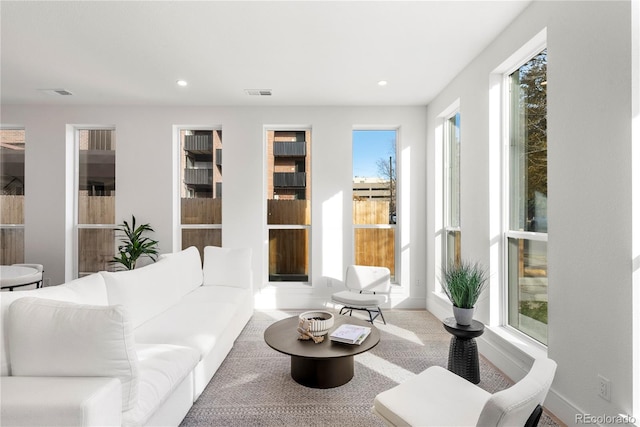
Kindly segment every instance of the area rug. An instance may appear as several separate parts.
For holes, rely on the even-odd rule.
[[[386,325],[376,321],[381,337],[380,343],[369,352],[355,356],[354,378],[348,383],[333,389],[311,389],[298,384],[290,377],[290,358],[268,347],[263,340],[264,330],[275,321],[300,313],[296,311],[274,311],[257,311],[237,340],[232,350],[181,424],[186,427],[199,426],[243,427],[254,426],[302,427],[307,426],[384,426],[383,422],[370,411],[375,396],[433,365],[446,367],[451,336],[444,329],[441,322],[428,312],[416,310],[385,310]],[[508,387],[513,383],[481,356],[480,361],[481,380],[479,386],[488,391],[494,392]],[[540,421],[541,426],[558,426],[545,412]]]

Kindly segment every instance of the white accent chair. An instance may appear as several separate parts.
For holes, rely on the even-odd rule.
[[[386,323],[380,306],[386,302],[390,293],[390,270],[385,267],[351,265],[347,268],[345,282],[346,290],[332,294],[331,301],[343,306],[340,310],[340,315],[348,312],[350,316],[353,310],[357,310],[366,311],[369,315],[369,321],[372,323],[380,315],[385,325]]]
[[[555,375],[556,363],[548,358],[536,359],[529,373],[517,383],[506,389],[492,394],[440,366],[433,366],[393,388],[377,394],[372,411],[391,426],[483,426],[523,426],[532,427],[536,426],[542,413],[542,405]]]
[[[10,291],[17,287],[27,286],[36,284],[36,288],[41,288],[43,285],[43,264],[23,263],[11,264],[15,267],[27,267],[37,270],[31,274],[13,277],[3,277],[1,287]]]

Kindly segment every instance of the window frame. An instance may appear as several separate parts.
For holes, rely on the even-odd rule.
[[[461,133],[460,110],[459,103],[456,103],[448,113],[442,116],[443,136],[443,231],[444,233],[442,241],[442,268],[449,267],[449,233],[459,233],[459,239],[461,240],[461,152]],[[452,203],[453,191],[451,167],[452,161],[452,147],[454,138],[451,134],[451,119],[457,116],[458,135],[457,145],[457,209],[457,225],[452,225]],[[461,248],[459,253],[455,257],[454,262],[459,261],[462,257]]]
[[[73,279],[80,278],[79,266],[80,246],[80,230],[90,229],[113,230],[115,231],[117,227],[115,218],[113,224],[80,224],[79,219],[80,165],[80,132],[86,130],[110,130],[114,132],[114,138],[117,142],[117,136],[115,135],[116,129],[115,125],[73,125],[72,128],[74,153],[73,154],[74,167],[73,184],[73,233],[72,268]],[[116,238],[114,238],[113,245],[113,256],[116,256]],[[116,182],[117,189],[117,177],[114,175]],[[117,206],[117,197],[114,202]],[[114,212],[116,212],[116,206],[114,206]],[[116,156],[115,161],[118,161]]]
[[[393,131],[395,134],[395,165],[396,169],[395,173],[396,177],[395,192],[396,220],[394,224],[355,224],[353,221],[353,212],[351,216],[352,232],[352,246],[351,255],[352,263],[356,263],[356,230],[361,229],[394,229],[394,272],[391,283],[393,285],[399,285],[402,283],[401,278],[400,249],[401,219],[401,205],[400,201],[401,187],[401,169],[400,158],[398,155],[400,143],[400,128],[396,126],[370,127],[362,127],[358,126],[353,128],[351,132],[351,147],[353,153],[353,133],[357,131]],[[353,202],[353,177],[352,179],[351,199]],[[353,175],[353,157],[352,159],[352,177]]]
[[[17,223],[13,222],[9,223],[4,223],[0,221],[0,229],[5,230],[10,230],[21,231],[22,235],[22,253],[11,263],[19,263],[24,262],[25,256],[25,217],[24,206],[26,199],[26,195],[27,191],[26,186],[26,153],[27,143],[26,130],[25,126],[4,125],[0,125],[0,131],[22,131],[24,135],[24,142],[25,146],[23,158],[23,167],[25,170],[25,175],[23,185],[23,192],[22,223]]]
[[[512,286],[509,282],[510,278],[509,269],[509,239],[517,239],[548,243],[548,233],[512,229],[512,176],[511,169],[512,165],[511,128],[512,100],[511,95],[511,75],[547,48],[546,28],[510,58],[506,63],[510,64],[495,73],[499,75],[501,90],[501,147],[501,173],[502,177],[501,192],[502,225],[499,273],[500,273],[500,297],[499,320],[501,326],[538,348],[546,349],[548,345],[510,324],[510,290]]]
[[[310,170],[306,171],[309,181],[308,192],[313,187],[313,129],[311,125],[265,125],[263,128],[263,153],[264,157],[263,190],[263,202],[264,204],[263,215],[265,227],[265,259],[266,261],[264,271],[265,282],[269,285],[281,287],[294,287],[300,285],[308,287],[312,285],[313,271],[313,235],[312,231],[313,219],[313,191],[309,199],[309,224],[269,224],[268,218],[269,212],[268,204],[269,188],[269,170],[268,145],[269,143],[268,132],[308,132],[310,136],[309,149],[304,156],[310,156],[308,163]],[[307,281],[295,280],[290,280],[274,281],[270,280],[270,232],[273,230],[305,230],[307,233]]]
[[[175,183],[176,181],[175,196],[175,219],[176,223],[175,230],[175,239],[174,250],[178,251],[182,250],[183,242],[183,230],[220,230],[221,236],[221,245],[222,243],[223,218],[219,224],[182,224],[182,199],[181,194],[183,183],[183,173],[181,159],[183,155],[183,147],[181,137],[181,131],[209,131],[214,132],[223,130],[222,125],[174,125],[174,132],[176,144],[175,152],[176,154],[174,170],[176,174]],[[224,141],[222,136],[221,140],[224,150]],[[213,167],[215,167],[215,158],[213,161]],[[213,149],[215,154],[215,143]]]

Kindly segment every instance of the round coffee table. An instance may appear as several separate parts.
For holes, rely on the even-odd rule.
[[[294,380],[302,385],[313,388],[331,388],[343,385],[350,381],[354,374],[354,355],[368,351],[378,344],[380,337],[378,329],[370,323],[362,320],[351,317],[336,315],[334,325],[326,336],[323,342],[317,344],[310,340],[298,340],[297,328],[299,320],[297,316],[278,321],[269,326],[264,333],[265,342],[272,348],[277,351],[291,356],[291,375]],[[344,344],[331,341],[328,335],[342,324],[351,324],[371,327],[371,332],[361,345]]]

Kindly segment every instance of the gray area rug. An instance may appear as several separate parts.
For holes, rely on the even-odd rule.
[[[330,389],[311,389],[298,384],[290,377],[290,358],[268,347],[263,340],[264,330],[275,321],[301,312],[299,311],[274,311],[257,311],[237,340],[232,350],[183,421],[181,426],[223,426],[236,427],[259,426],[299,427],[308,426],[384,426],[383,422],[370,412],[375,395],[434,365],[446,367],[451,336],[445,331],[440,321],[428,312],[415,310],[385,310],[386,325],[375,321],[381,333],[381,342],[369,352],[355,356],[355,377],[343,386]],[[493,393],[510,386],[512,382],[482,357],[480,361],[481,379],[479,386]],[[558,426],[545,412],[538,425]]]

